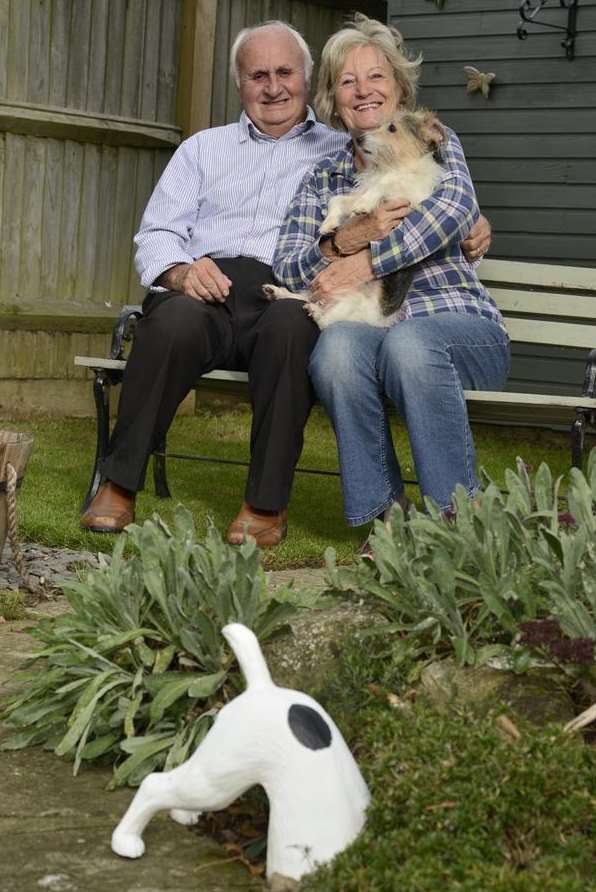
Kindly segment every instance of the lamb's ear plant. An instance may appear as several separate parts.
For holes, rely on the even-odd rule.
[[[220,631],[229,622],[243,622],[263,641],[281,627],[299,606],[310,606],[312,602],[288,588],[270,595],[254,541],[235,548],[225,544],[217,530],[211,526],[204,542],[197,542],[191,514],[179,506],[172,531],[157,516],[141,525],[130,526],[116,544],[111,560],[103,559],[99,569],[90,571],[85,580],[64,586],[71,611],[58,617],[42,619],[31,633],[43,646],[28,658],[19,691],[4,705],[4,722],[18,731],[3,743],[2,749],[16,749],[39,743],[72,760],[75,775],[83,761],[101,759],[115,762],[112,786],[138,784],[147,773],[157,768],[172,768],[183,761],[207,733],[217,709],[229,695],[233,659]]]
[[[371,539],[374,562],[361,560],[355,568],[338,567],[332,549],[325,555],[331,584],[338,590],[352,589],[375,596],[395,631],[414,638],[430,658],[454,653],[459,665],[477,665],[498,659],[502,664],[520,671],[531,664],[531,651],[521,642],[520,624],[553,616],[568,639],[596,639],[596,448],[590,454],[585,477],[577,468],[570,471],[567,496],[569,513],[559,513],[560,478],[554,481],[547,465],[542,463],[532,480],[521,458],[517,462],[517,471],[506,471],[507,494],[503,494],[491,481],[473,504],[461,486],[454,495],[454,517],[447,519],[429,499],[426,514],[414,513],[407,520],[399,506],[392,514],[390,529],[378,521]]]

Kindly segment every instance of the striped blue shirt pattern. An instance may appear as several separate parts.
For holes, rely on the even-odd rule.
[[[373,270],[376,277],[380,278],[401,268],[417,265],[408,295],[394,321],[445,311],[478,313],[504,326],[501,315],[496,305],[476,275],[475,265],[467,261],[460,246],[479,215],[476,197],[460,142],[455,133],[447,128],[448,138],[441,148],[440,159],[445,171],[432,196],[413,209],[386,239],[370,242]],[[273,262],[275,277],[293,292],[308,288],[317,274],[332,262],[320,253],[319,230],[332,196],[351,192],[356,184],[353,152],[350,146],[318,164],[305,178],[288,211]]]
[[[306,119],[282,137],[276,139],[260,132],[243,112],[238,122],[198,132],[183,142],[176,151],[163,173],[149,201],[134,241],[136,246],[135,262],[142,286],[148,287],[168,268],[179,263],[190,263],[201,257],[249,257],[270,265],[287,208],[302,179],[315,163],[346,145],[347,135],[333,130],[318,122],[309,107]]]

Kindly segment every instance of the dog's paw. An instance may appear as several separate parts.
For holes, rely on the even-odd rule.
[[[323,309],[320,304],[313,302],[305,302],[304,309],[308,316],[321,328],[320,321],[324,313]]]
[[[262,287],[262,291],[267,298],[271,300],[276,300],[278,297],[278,289],[275,285],[269,284],[264,284]]]
[[[175,821],[180,824],[188,826],[194,825],[198,822],[201,812],[199,811],[192,811],[180,809],[172,809],[170,812],[170,817]]]
[[[355,203],[352,208],[350,215],[350,219],[357,216],[365,215],[370,213],[372,209],[368,203]]]
[[[327,217],[321,225],[320,230],[320,235],[326,235],[333,231],[337,228],[337,224],[333,222],[333,218]]]
[[[141,837],[137,834],[124,832],[117,829],[112,835],[111,846],[113,851],[120,856],[133,859],[141,857],[145,851],[145,845]]]

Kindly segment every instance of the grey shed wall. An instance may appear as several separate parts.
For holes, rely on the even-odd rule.
[[[519,0],[446,0],[441,10],[430,0],[388,0],[388,20],[403,33],[410,51],[423,54],[419,102],[438,111],[442,119],[457,132],[462,140],[482,211],[493,224],[494,238],[491,257],[596,267],[596,0],[579,0],[575,60],[568,60],[560,44],[564,33],[538,25],[528,25],[529,38],[523,42],[515,35],[519,18]],[[545,391],[565,392],[583,382],[584,356],[578,352],[575,359],[562,360],[554,349],[526,348],[515,353],[509,389],[532,389],[541,381]],[[487,100],[478,92],[467,94],[464,64],[497,75]],[[557,0],[552,0],[540,16],[552,24],[565,25],[568,16]]]

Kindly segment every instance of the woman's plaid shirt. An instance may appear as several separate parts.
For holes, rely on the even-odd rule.
[[[477,277],[473,264],[467,261],[460,247],[479,215],[475,193],[459,139],[453,131],[447,130],[448,138],[441,148],[441,160],[445,173],[432,195],[413,210],[387,238],[370,243],[373,270],[378,279],[400,268],[417,265],[408,296],[396,318],[401,319],[444,311],[478,313],[504,325],[498,308]],[[317,164],[311,173],[307,174],[293,199],[282,227],[273,262],[274,272],[279,282],[295,292],[309,287],[313,280],[330,262],[320,253],[319,230],[332,196],[351,192],[356,184],[353,151],[350,147]]]

